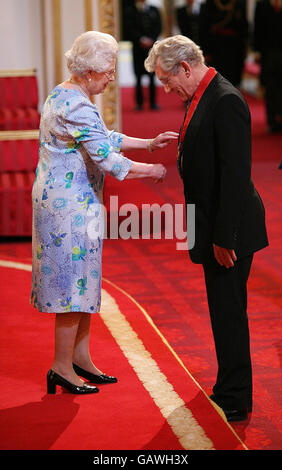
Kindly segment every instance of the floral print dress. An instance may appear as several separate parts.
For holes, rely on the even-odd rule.
[[[49,95],[43,107],[40,126],[40,140],[39,159],[32,193],[33,215],[32,244],[32,281],[31,302],[35,308],[42,312],[60,313],[77,311],[91,313],[99,312],[101,300],[101,281],[102,271],[101,267],[104,213],[103,208],[103,187],[105,172],[122,181],[129,172],[132,162],[120,153],[123,135],[113,131],[108,131],[95,105],[77,90],[57,86]]]

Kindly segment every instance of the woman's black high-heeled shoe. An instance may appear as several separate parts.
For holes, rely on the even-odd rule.
[[[109,376],[105,374],[97,375],[89,372],[83,369],[77,365],[73,363],[73,367],[76,374],[88,380],[92,383],[99,384],[115,383],[117,382],[117,378],[112,376]]]
[[[47,374],[47,393],[50,394],[56,394],[56,386],[58,385],[66,389],[70,392],[74,394],[87,394],[100,392],[98,388],[84,383],[83,386],[78,386],[70,382],[55,372],[51,369],[50,369]]]

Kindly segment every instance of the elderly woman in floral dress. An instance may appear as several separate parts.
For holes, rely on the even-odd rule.
[[[55,393],[57,384],[76,394],[96,393],[97,387],[85,383],[81,377],[95,384],[117,382],[116,378],[105,374],[93,364],[89,351],[89,338],[91,314],[99,312],[101,300],[101,261],[103,237],[93,233],[93,227],[101,227],[103,218],[102,197],[104,179],[106,172],[118,179],[150,177],[159,182],[164,179],[166,171],[163,165],[134,162],[123,156],[123,151],[143,149],[156,150],[164,147],[177,137],[177,133],[167,131],[150,140],[131,137],[107,129],[96,107],[90,99],[91,95],[102,93],[109,82],[114,79],[118,46],[116,40],[110,35],[90,30],[77,38],[66,56],[71,78],[55,87],[48,96],[43,108],[40,126],[40,145],[39,160],[32,194],[33,206],[33,262],[31,302],[41,312],[55,313],[55,355],[53,364],[47,375],[47,393]]]

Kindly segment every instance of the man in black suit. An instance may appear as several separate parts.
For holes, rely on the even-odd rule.
[[[206,66],[201,49],[191,40],[181,35],[177,35],[155,43],[145,63],[146,70],[155,71],[166,92],[174,92],[184,101],[188,102],[186,113],[180,133],[179,144],[178,166],[184,185],[184,192],[186,205],[195,204],[195,244],[189,250],[191,261],[203,265],[209,307],[218,363],[218,374],[211,399],[223,409],[228,421],[238,421],[246,419],[252,408],[252,377],[247,310],[247,283],[254,252],[268,246],[265,222],[265,213],[262,201],[251,180],[251,121],[248,106],[238,90],[214,69]]]
[[[201,6],[199,18],[199,42],[205,56],[206,62],[211,65],[235,86],[240,86],[245,58],[247,53],[248,37],[247,4],[246,0],[206,0]]]
[[[265,92],[264,96],[265,100],[267,122],[270,132],[282,132],[282,0],[261,0],[256,3],[254,22],[254,49],[257,54],[257,58],[260,62],[261,68],[260,80]]]
[[[146,59],[149,50],[161,32],[162,26],[161,15],[159,9],[151,5],[147,4],[146,0],[138,0],[140,1],[135,1],[130,5],[125,6],[123,13],[123,27],[124,39],[132,42],[133,48],[133,61],[134,71],[136,78],[135,97],[137,110],[142,110],[144,101],[142,86],[142,75],[149,75],[149,92],[150,108],[155,110],[159,108],[156,102],[156,96],[155,75],[146,71],[144,67],[144,60]]]

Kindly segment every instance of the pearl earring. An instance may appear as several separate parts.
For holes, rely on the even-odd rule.
[[[90,83],[92,79],[90,78],[88,80]]]

